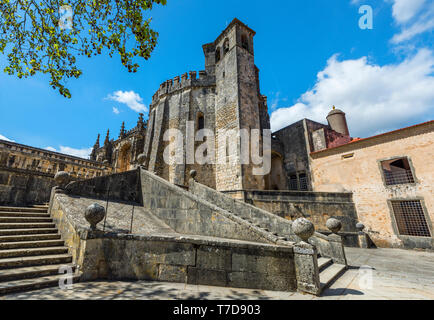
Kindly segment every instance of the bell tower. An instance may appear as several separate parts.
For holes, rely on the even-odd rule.
[[[243,164],[241,160],[241,147],[245,148],[247,141],[241,145],[240,139],[234,140],[234,132],[239,136],[240,129],[247,129],[250,137],[250,129],[261,129],[260,120],[259,105],[260,99],[258,73],[254,61],[253,39],[255,32],[237,19],[234,19],[214,42],[215,50],[216,102],[215,106],[216,136],[216,189],[221,191],[257,188],[258,184],[251,172],[252,166],[249,156],[249,164]],[[226,143],[222,143],[224,132],[229,132]],[[250,139],[246,150],[250,156]],[[236,151],[229,150],[236,145]]]

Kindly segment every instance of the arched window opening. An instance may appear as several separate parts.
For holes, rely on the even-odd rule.
[[[223,50],[225,55],[229,50],[229,40],[227,39],[226,38],[223,45]]]
[[[197,130],[201,130],[204,129],[204,117],[203,113],[199,112],[197,116]]]
[[[220,47],[217,47],[215,54],[215,59],[216,63],[220,61],[221,58],[220,53]]]
[[[241,38],[241,44],[244,49],[248,50],[248,39],[246,35],[242,35]]]

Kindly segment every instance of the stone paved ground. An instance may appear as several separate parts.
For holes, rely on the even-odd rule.
[[[300,299],[434,299],[434,253],[394,249],[368,249],[346,248],[347,257],[351,268],[319,297],[296,293],[214,287],[209,286],[141,281],[133,282],[109,282],[105,281],[97,282],[86,282],[75,284],[73,290],[63,290],[56,288],[49,288],[25,293],[21,293],[0,297],[0,300],[5,299],[123,299],[133,300],[146,299]],[[369,269],[360,272],[359,266],[372,266],[372,288],[365,287],[364,283],[369,286]]]

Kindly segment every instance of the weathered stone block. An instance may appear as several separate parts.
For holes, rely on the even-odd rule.
[[[193,266],[195,263],[195,251],[192,244],[188,244],[173,242],[145,241],[127,241],[126,251],[130,253],[130,257],[137,256],[149,263],[175,265],[187,266],[188,265]],[[135,243],[133,246],[130,244]]]
[[[288,275],[268,275],[263,273],[249,272],[233,272],[229,273],[229,279],[228,286],[232,287],[245,288],[281,291],[292,291],[296,289],[296,281],[294,276]]]
[[[221,286],[227,286],[227,275],[226,271],[216,270],[210,270],[193,267],[188,267],[187,282],[189,284],[199,285],[200,284],[204,285]]]
[[[201,269],[220,270],[227,270],[225,271],[231,270],[231,249],[216,248],[218,247],[201,246],[196,251],[197,257],[196,266]]]
[[[161,281],[165,281],[182,283],[186,283],[187,281],[187,267],[185,266],[177,266],[161,264],[159,265],[159,269],[158,280]]]
[[[268,274],[294,274],[294,269],[292,254],[276,252],[271,252],[256,250],[238,250],[232,254],[232,271],[252,272]]]
[[[319,294],[320,290],[320,285],[319,272],[317,258],[317,253],[316,248],[312,245],[305,242],[298,242],[294,247],[294,257],[297,285],[298,290],[315,294]]]

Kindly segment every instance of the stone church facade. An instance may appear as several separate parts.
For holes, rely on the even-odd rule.
[[[305,119],[301,131],[298,126],[290,126],[274,133],[271,142],[271,171],[265,175],[254,175],[252,171],[255,165],[241,162],[241,141],[229,138],[223,147],[219,134],[232,131],[236,133],[243,129],[259,129],[261,142],[264,129],[270,129],[270,122],[267,105],[267,97],[261,94],[259,82],[259,70],[254,61],[254,31],[235,18],[215,41],[204,45],[205,69],[198,72],[192,71],[163,82],[152,98],[147,124],[144,125],[141,114],[137,126],[126,134],[123,124],[118,140],[110,140],[108,134],[102,147],[99,146],[99,137],[91,156],[91,160],[106,161],[116,173],[132,169],[138,165],[137,156],[142,153],[147,157],[144,164],[146,169],[177,185],[187,185],[189,171],[195,170],[199,182],[220,191],[249,190],[312,190],[308,160],[309,152],[313,151],[312,136],[313,131],[321,129],[333,136],[345,137],[342,141],[350,141],[348,130],[342,134],[334,130],[337,126],[321,124]],[[188,161],[188,157],[195,153],[200,143],[195,142],[193,148],[188,147],[187,139],[183,140],[182,156],[183,164],[169,164],[163,159],[164,151],[170,144],[164,136],[169,129],[178,129],[184,137],[194,136],[199,129],[211,130],[215,138],[215,163],[200,164]],[[235,155],[226,151],[228,144],[237,144]],[[307,145],[305,139],[306,134],[310,137]],[[300,146],[293,146],[298,138]],[[219,161],[227,157],[227,161]]]
[[[240,130],[260,130],[259,145],[265,140],[265,130],[271,129],[266,97],[260,93],[259,71],[254,61],[254,31],[235,18],[215,40],[202,46],[205,59],[204,71],[191,71],[163,82],[153,96],[147,121],[140,113],[136,126],[127,132],[123,123],[117,139],[111,139],[109,131],[101,143],[99,134],[88,161],[35,148],[0,141],[0,205],[46,202],[54,173],[61,170],[71,172],[74,180],[83,180],[113,173],[121,173],[135,169],[139,166],[175,185],[188,189],[191,170],[196,171],[196,182],[254,205],[289,220],[301,217],[308,217],[319,231],[327,231],[326,222],[329,218],[338,218],[342,223],[341,235],[347,245],[357,245],[358,233],[355,225],[361,221],[366,227],[365,231],[377,246],[386,246],[434,249],[433,224],[432,179],[434,175],[432,161],[433,121],[376,137],[361,139],[351,137],[344,112],[334,107],[326,116],[327,124],[305,119],[297,121],[271,134],[271,169],[266,175],[254,175],[257,165],[241,161],[241,150],[246,146],[236,136]],[[216,162],[200,164],[193,157],[201,147],[202,141],[189,142],[188,137],[193,137],[202,129],[208,129],[213,135]],[[171,138],[165,135],[172,129],[176,129],[185,138],[174,149]],[[181,156],[181,162],[172,163],[165,161],[164,156],[167,151]],[[26,147],[26,161],[16,161],[15,148]],[[407,180],[389,184],[384,181],[404,174]],[[30,178],[23,182],[16,176],[22,174],[45,182],[37,184]],[[221,133],[226,131],[236,133],[221,140]],[[34,193],[33,189],[42,190],[44,194]],[[235,153],[227,152],[234,146]],[[61,161],[62,167],[54,165]]]

